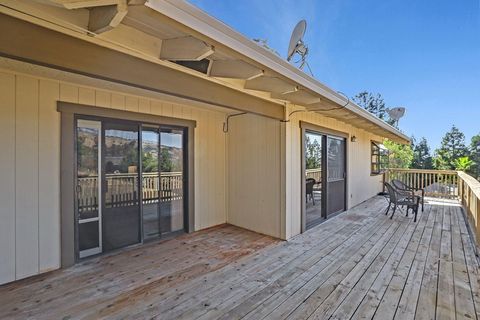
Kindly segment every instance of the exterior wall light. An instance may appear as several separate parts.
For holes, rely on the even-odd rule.
[[[354,135],[353,135],[350,140],[352,141],[350,142],[356,142],[357,141],[357,137]]]

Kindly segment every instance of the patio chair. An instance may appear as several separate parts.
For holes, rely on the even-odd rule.
[[[412,192],[413,194],[417,194],[415,193],[420,192],[421,201],[422,207],[422,213],[424,210],[424,204],[425,190],[422,188],[415,188],[410,186],[399,180],[395,179],[391,181],[392,185],[397,189],[401,191],[408,192]]]
[[[390,218],[391,220],[395,213],[398,206],[407,206],[406,215],[408,218],[408,213],[411,208],[415,214],[414,218],[414,222],[416,222],[417,218],[418,211],[420,199],[420,196],[412,194],[408,194],[400,192],[394,188],[391,184],[385,182],[385,186],[387,190],[388,194],[389,202],[387,210],[385,213],[386,216],[390,210],[392,203],[393,205],[393,212]]]
[[[307,178],[306,181],[306,193],[307,201],[308,203],[308,198],[309,194],[313,202],[313,205],[315,205],[315,201],[314,197],[313,188],[316,182],[315,179],[311,178]]]

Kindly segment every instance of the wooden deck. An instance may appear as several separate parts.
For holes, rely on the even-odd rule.
[[[399,213],[391,221],[383,214],[386,206],[385,200],[377,197],[327,221],[288,242],[283,242],[230,226],[215,228],[162,243],[151,244],[87,261],[67,269],[0,287],[0,319],[70,319],[79,318],[150,319],[307,319],[394,319],[478,319],[480,315],[480,283],[479,268],[460,208],[451,202],[427,205],[417,223]]]

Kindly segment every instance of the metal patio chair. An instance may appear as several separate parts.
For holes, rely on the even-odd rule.
[[[393,179],[391,182],[394,188],[395,188],[400,191],[408,192],[412,192],[413,194],[417,194],[415,193],[420,192],[421,201],[422,207],[422,213],[424,210],[424,204],[425,190],[422,188],[416,188],[412,187],[397,179]]]
[[[387,215],[390,209],[393,204],[393,212],[390,218],[391,220],[395,213],[398,206],[407,206],[406,215],[408,218],[408,213],[411,208],[415,214],[414,218],[414,222],[416,222],[417,218],[418,211],[420,199],[420,197],[413,194],[408,194],[397,190],[389,183],[385,182],[385,186],[387,190],[388,194],[389,203],[385,215]]]
[[[313,202],[313,205],[315,205],[315,201],[314,197],[313,188],[316,182],[315,179],[311,178],[307,178],[306,181],[306,191],[307,203],[309,194]]]

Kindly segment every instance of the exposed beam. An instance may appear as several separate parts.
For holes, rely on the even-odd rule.
[[[280,94],[274,93],[270,94],[272,98],[276,99],[287,100],[294,104],[301,105],[308,105],[318,103],[320,102],[320,98],[311,94],[305,90],[301,89]]]
[[[280,120],[284,119],[285,114],[283,105],[262,99],[208,80],[161,65],[82,40],[15,18],[0,13],[0,30],[17,30],[13,33],[5,32],[0,38],[0,55],[27,62],[82,75],[177,97],[215,106],[256,114]]]
[[[116,5],[111,5],[95,7],[91,8],[90,11],[88,29],[92,32],[97,34],[102,33],[118,26],[127,14],[128,8],[126,0],[119,0]]]
[[[59,4],[64,6],[65,8],[70,9],[89,8],[102,6],[115,5],[119,3],[119,0],[51,0],[51,1]],[[141,5],[145,4],[146,0],[128,0],[127,3],[129,5]]]
[[[74,9],[85,8],[101,6],[116,5],[118,2],[118,0],[53,0],[51,1],[62,5],[66,8],[69,9]]]
[[[250,80],[258,77],[263,75],[263,70],[253,66],[245,61],[239,60],[216,60],[211,62],[210,76],[217,77],[229,78],[240,79],[245,79]]]
[[[255,90],[281,94],[287,92],[296,90],[296,86],[286,82],[276,77],[265,76],[261,76],[256,78],[246,81],[245,85],[245,89]]]
[[[202,41],[198,39],[191,36],[163,40],[162,43],[160,58],[164,60],[183,61],[190,60],[194,60],[199,61],[209,56],[214,53],[213,47]]]

